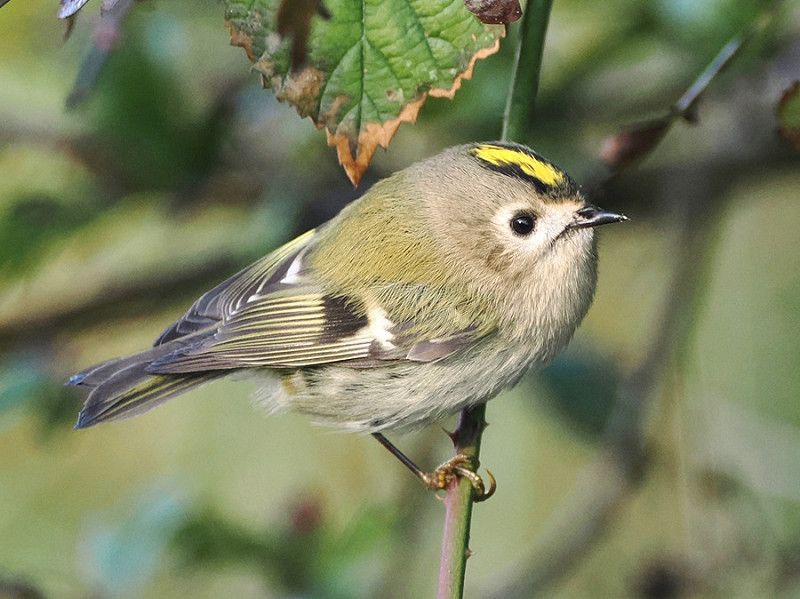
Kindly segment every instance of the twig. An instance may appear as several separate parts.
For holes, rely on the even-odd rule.
[[[525,141],[534,115],[535,102],[538,92],[543,51],[552,0],[529,0],[523,17],[519,43],[515,60],[510,89],[505,110],[502,134],[502,139],[509,141]]]
[[[777,14],[782,5],[782,0],[777,0],[771,10],[763,15],[743,33],[734,37],[725,45],[677,102],[673,106],[673,112],[677,115],[690,120],[694,118],[693,113],[699,100],[710,84],[732,61],[739,53],[745,45],[766,28]]]
[[[710,85],[720,73],[724,71],[748,43],[768,26],[776,16],[782,6],[782,0],[776,0],[772,8],[760,17],[742,33],[733,37],[717,54],[678,100],[670,106],[666,114],[658,118],[631,126],[606,139],[600,152],[601,158],[606,165],[608,173],[593,186],[599,189],[621,173],[638,164],[653,152],[676,122],[682,120],[694,123],[697,119],[696,112],[697,106]]]
[[[118,0],[112,7],[101,15],[94,32],[94,46],[85,58],[73,86],[66,100],[66,107],[70,109],[75,108],[86,99],[95,88],[100,75],[121,34],[122,23],[134,5],[134,0]]]
[[[439,599],[461,598],[463,594],[466,564],[469,553],[468,547],[473,500],[473,486],[468,479],[459,476],[449,487],[443,501],[446,510],[439,578]],[[477,470],[482,432],[486,426],[485,417],[485,403],[461,412],[458,426],[453,436],[453,440],[456,454],[466,455],[472,458],[474,466]]]

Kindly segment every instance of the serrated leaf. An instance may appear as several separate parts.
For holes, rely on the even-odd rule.
[[[304,66],[291,70],[292,40],[278,35],[277,22],[278,0],[226,0],[226,19],[231,30],[232,44],[244,47],[266,86],[271,88],[279,100],[291,103],[301,116],[311,118],[317,126],[326,130],[329,144],[337,147],[339,158],[352,181],[357,184],[378,146],[386,147],[401,123],[414,121],[427,96],[452,97],[463,78],[469,78],[476,60],[494,53],[504,32],[503,26],[481,24],[464,6],[462,0],[326,0],[323,5],[331,17],[328,21],[314,17],[308,41],[308,54]]]
[[[800,80],[794,82],[794,84],[784,91],[779,101],[778,108],[778,114],[780,125],[778,130],[780,137],[800,151]]]

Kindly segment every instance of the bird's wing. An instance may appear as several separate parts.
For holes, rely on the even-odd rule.
[[[275,288],[280,286],[283,279],[287,279],[287,272],[294,266],[298,268],[306,251],[315,237],[315,230],[311,230],[282,246],[218,285],[201,296],[182,317],[168,327],[155,341],[154,346],[161,345],[182,337],[194,334],[212,327],[230,316],[248,302],[250,298],[270,287]]]
[[[307,268],[305,258],[310,247],[310,238],[301,237],[223,283],[200,298],[182,318],[165,331],[159,339],[157,345],[176,340],[177,348],[160,356],[145,368],[151,374],[184,373],[210,370],[252,367],[293,368],[333,363],[360,368],[383,366],[390,362],[408,361],[429,362],[439,360],[461,349],[480,336],[474,327],[453,325],[452,331],[426,325],[424,319],[413,318],[409,321],[395,322],[381,308],[368,309],[343,297],[329,293],[317,282]],[[418,296],[425,291],[417,284],[410,296]]]
[[[145,369],[151,373],[186,373],[208,370],[253,367],[294,368],[326,364],[337,362],[347,366],[365,368],[381,366],[402,361],[432,362],[443,358],[470,344],[478,336],[471,327],[431,337],[417,332],[404,332],[419,328],[409,323],[394,323],[380,310],[365,312],[351,305],[343,298],[326,294],[317,288],[299,286],[253,296],[221,322],[213,334],[187,338],[187,344],[160,357]]]

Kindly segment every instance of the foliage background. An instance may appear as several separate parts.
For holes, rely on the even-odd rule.
[[[63,106],[90,41],[97,7],[87,4],[68,43],[51,2],[14,0],[0,11],[0,307],[0,595],[37,591],[46,597],[295,596],[320,597],[431,596],[435,587],[442,507],[369,438],[332,434],[293,414],[264,418],[249,406],[256,381],[222,381],[125,423],[72,432],[81,399],[61,382],[89,363],[143,348],[202,291],[283,241],[330,217],[355,195],[318,132],[260,89],[242,50],[230,47],[220,4],[153,0],[135,9],[92,97],[71,112]],[[566,357],[489,405],[482,459],[500,481],[498,494],[475,510],[467,595],[479,597],[517,577],[553,518],[575,500],[577,481],[595,471],[609,414],[614,414],[614,382],[637,367],[665,306],[681,228],[698,223],[703,241],[687,328],[646,406],[646,463],[608,516],[605,528],[562,566],[546,596],[714,597],[800,596],[800,320],[800,160],[775,138],[775,107],[780,91],[800,76],[800,14],[795,2],[714,84],[700,109],[698,124],[675,127],[651,158],[612,186],[597,203],[630,215],[631,223],[602,233],[600,285],[595,303]],[[528,142],[591,188],[602,138],[627,124],[662,114],[727,40],[752,21],[768,3],[561,0],[554,7],[545,57],[538,120]],[[402,126],[388,153],[380,153],[358,192],[383,175],[457,142],[498,138],[514,41],[507,41],[500,54],[480,63],[454,101],[429,99],[416,126]],[[410,455],[431,466],[447,456],[449,446],[439,429],[434,428],[398,439]],[[566,539],[576,532],[566,527],[551,538]]]

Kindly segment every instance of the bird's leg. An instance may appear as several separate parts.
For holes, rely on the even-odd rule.
[[[491,472],[487,471],[490,481],[490,487],[488,492],[481,477],[471,469],[472,461],[468,455],[458,454],[440,465],[431,473],[424,472],[400,450],[381,433],[373,433],[372,435],[420,480],[429,490],[436,491],[445,489],[455,477],[461,476],[468,479],[472,485],[475,494],[474,501],[484,501],[493,495],[496,489],[496,482]]]

